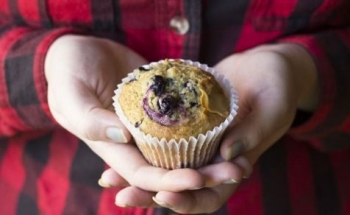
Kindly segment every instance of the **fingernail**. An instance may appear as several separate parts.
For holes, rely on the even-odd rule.
[[[152,197],[152,198],[154,202],[163,207],[170,208],[172,207],[168,204],[164,202],[157,200],[155,196]]]
[[[106,129],[106,134],[108,138],[116,142],[122,143],[126,143],[127,142],[127,138],[126,138],[122,129],[115,127],[110,127]]]
[[[115,203],[116,205],[120,207],[126,208],[133,207],[127,204],[119,204]]]
[[[99,187],[100,186],[105,188],[109,188],[114,187],[114,186],[106,182],[105,182],[102,178],[98,180]]]
[[[98,180],[98,184],[102,187],[109,188],[118,186],[116,184],[116,179],[112,176],[114,175],[108,174],[110,172],[105,172],[100,176],[102,177]]]
[[[233,145],[228,148],[227,153],[226,160],[229,160],[236,157],[237,156],[238,156],[242,151],[243,153],[244,145],[242,141],[238,141],[233,144]]]
[[[221,183],[224,184],[237,184],[238,182],[238,181],[234,179],[230,179]]]
[[[234,163],[238,164],[242,169],[243,167],[244,173],[243,178],[246,179],[250,177],[253,171],[253,167],[247,159],[243,156],[241,156],[237,157],[234,161]]]
[[[190,190],[198,190],[203,188],[204,186],[200,187],[196,187],[188,189]]]

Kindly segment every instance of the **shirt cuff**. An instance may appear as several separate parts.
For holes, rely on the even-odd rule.
[[[11,136],[21,132],[39,130],[46,130],[51,129],[57,125],[49,110],[47,99],[47,85],[44,72],[45,58],[48,50],[51,45],[58,37],[68,34],[81,34],[74,29],[67,28],[47,29],[33,29],[22,27],[11,27],[1,34],[0,45],[1,49],[0,54],[0,64],[3,65],[0,69],[0,78],[2,83],[0,87],[0,136]]]
[[[349,45],[350,38],[350,34],[345,31],[329,31],[311,35],[300,35],[288,37],[278,41],[284,43],[290,43],[299,44],[307,50],[314,60],[318,71],[320,88],[321,90],[319,104],[317,110],[303,123],[291,129],[289,134],[299,139],[305,140],[321,150],[327,151],[340,149],[349,147],[350,129],[346,120],[350,112],[350,99],[349,95],[350,89],[350,75],[347,68],[350,68],[350,49]]]

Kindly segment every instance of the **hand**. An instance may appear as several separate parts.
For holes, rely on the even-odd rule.
[[[127,48],[109,40],[90,37],[68,35],[57,39],[49,49],[45,63],[45,73],[48,84],[48,99],[50,109],[54,117],[60,125],[81,139],[100,157],[132,185],[147,190],[156,191],[163,190],[174,191],[204,187],[204,178],[200,173],[189,169],[169,171],[151,166],[147,163],[134,144],[130,141],[131,136],[119,120],[112,107],[112,95],[117,85],[125,75],[146,62],[146,60]]]
[[[113,110],[112,103],[112,96],[117,85],[126,74],[142,64],[147,62],[138,55],[125,47],[109,40],[100,39],[91,37],[67,35],[59,38],[53,43],[48,51],[45,63],[45,74],[48,84],[48,100],[50,109],[57,122],[75,135],[84,140],[126,142],[130,141],[130,135],[120,122]]]
[[[276,44],[278,45],[263,46],[238,54],[231,55],[217,64],[215,68],[229,79],[237,91],[239,99],[239,107],[238,114],[232,124],[225,133],[220,149],[221,155],[227,162],[231,162],[245,170],[245,175],[249,176],[251,170],[249,166],[254,164],[262,154],[278,140],[290,127],[297,109],[312,111],[317,107],[319,90],[315,65],[310,55],[301,47],[291,44]],[[162,205],[180,213],[210,213],[221,207],[235,191],[240,183],[227,185],[219,185],[194,191],[189,191],[178,193],[161,191],[156,194],[155,201],[166,204]],[[223,161],[210,171],[212,177],[222,173],[223,169],[218,168]]]
[[[278,44],[272,45],[261,46],[243,53],[232,55],[223,60],[216,65],[216,69],[230,79],[232,85],[236,88],[239,98],[239,111],[232,125],[228,130],[221,146],[221,154],[225,160],[229,160],[240,154],[246,156],[251,164],[254,164],[261,154],[265,151],[281,137],[283,136],[290,127],[293,121],[298,108],[304,110],[311,111],[316,108],[318,101],[318,83],[315,65],[311,57],[302,47],[292,44]]]

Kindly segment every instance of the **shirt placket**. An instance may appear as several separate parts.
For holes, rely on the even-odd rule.
[[[194,60],[198,59],[198,54],[200,39],[200,1],[194,1],[184,0],[186,1],[172,0],[167,1],[159,0],[156,3],[156,10],[155,21],[158,31],[159,31],[158,46],[161,58],[182,58]]]
[[[198,60],[199,56],[200,47],[201,41],[201,37],[202,15],[202,1],[200,0],[184,0],[184,5],[183,3],[184,10],[184,14],[187,20],[188,20],[189,26],[188,33],[187,31],[185,35],[184,33],[185,39],[183,49],[182,58],[187,59],[194,60]]]

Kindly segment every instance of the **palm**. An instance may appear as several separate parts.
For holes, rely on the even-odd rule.
[[[232,84],[238,92],[239,98],[239,109],[238,114],[233,123],[233,127],[231,131],[231,136],[236,136],[232,133],[239,133],[244,130],[251,130],[256,132],[256,136],[249,137],[247,134],[244,141],[248,142],[246,149],[246,155],[254,164],[260,155],[288,130],[293,120],[296,109],[295,92],[294,88],[295,84],[286,60],[273,53],[250,53],[248,54],[239,54],[230,56],[219,63],[216,67],[216,69],[230,79]],[[269,137],[257,143],[258,136],[264,136],[269,133]],[[237,137],[229,137],[228,140],[223,140],[224,145],[231,141]]]

